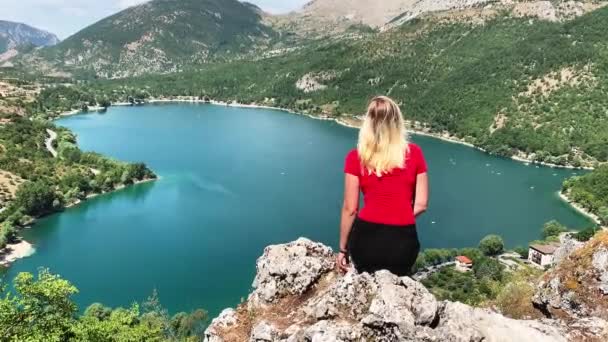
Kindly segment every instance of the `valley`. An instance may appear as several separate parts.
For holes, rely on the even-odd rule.
[[[389,0],[379,4],[361,0],[315,0],[289,13],[270,13],[257,5],[235,0],[154,0],[131,4],[64,39],[24,24],[0,20],[0,258],[12,261],[3,278],[19,295],[0,300],[2,339],[97,341],[134,340],[199,341],[209,321],[227,306],[237,307],[235,320],[246,325],[236,333],[256,336],[252,324],[276,333],[242,306],[254,274],[254,260],[268,244],[284,243],[303,236],[336,248],[343,156],[356,142],[356,128],[369,98],[381,94],[391,96],[402,107],[412,138],[426,152],[432,176],[432,209],[419,221],[423,250],[415,266],[420,270],[451,264],[457,255],[466,255],[478,265],[472,273],[460,274],[447,266],[434,269],[423,283],[436,298],[490,308],[517,319],[551,317],[551,328],[573,340],[594,341],[595,328],[587,321],[551,313],[557,309],[572,315],[572,307],[555,307],[554,299],[589,290],[571,279],[591,279],[590,247],[573,256],[586,263],[552,292],[542,280],[566,269],[558,264],[546,271],[533,269],[525,260],[529,243],[580,247],[608,222],[608,46],[604,33],[608,16],[607,1],[440,0]],[[40,297],[59,319],[56,324],[46,320],[52,316],[31,311],[35,328],[13,324],[29,301]],[[481,238],[500,235],[502,257],[481,252]],[[417,325],[411,335],[452,333],[449,328]],[[443,310],[456,307],[443,303],[435,319],[459,323]],[[588,245],[601,248],[605,233],[599,233]],[[212,326],[205,335],[210,341],[223,334]],[[574,333],[564,328],[573,318],[580,325]],[[364,320],[352,332],[370,333]],[[330,271],[319,284],[336,281]],[[405,331],[384,331],[386,338]]]

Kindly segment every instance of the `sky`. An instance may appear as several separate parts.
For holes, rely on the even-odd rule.
[[[126,8],[147,1],[145,0],[0,0],[0,20],[4,20],[20,22],[54,33],[63,39],[85,27],[107,16]],[[310,0],[248,0],[248,2],[254,3],[266,11],[272,13],[285,13],[300,7]]]

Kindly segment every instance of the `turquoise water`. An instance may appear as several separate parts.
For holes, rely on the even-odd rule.
[[[248,292],[255,272],[255,260],[269,244],[287,242],[302,236],[336,246],[342,191],[344,155],[356,144],[357,131],[333,123],[270,110],[229,108],[209,105],[172,104],[112,108],[105,113],[73,116],[57,122],[77,132],[80,147],[128,161],[144,161],[161,176],[160,180],[96,198],[77,207],[39,221],[34,228],[24,233],[26,239],[35,244],[37,251],[32,257],[19,261],[9,270],[9,276],[44,266],[72,281],[81,291],[76,298],[81,307],[97,301],[112,306],[123,306],[145,299],[156,288],[164,305],[172,312],[204,307],[213,315],[223,308],[237,304]],[[485,234],[499,233],[509,246],[523,245],[539,237],[542,224],[554,218],[575,228],[590,223],[558,199],[556,194],[563,179],[575,172],[530,166],[490,156],[463,146],[417,136],[413,140],[423,148],[429,164],[431,181],[430,211],[418,221],[423,248],[475,246]]]

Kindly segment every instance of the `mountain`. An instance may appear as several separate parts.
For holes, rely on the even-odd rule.
[[[154,0],[143,4],[129,8],[102,20],[82,30],[51,49],[46,49],[37,56],[58,66],[87,69],[102,77],[121,77],[137,75],[150,72],[176,72],[184,65],[197,64],[263,48],[275,35],[274,31],[262,23],[262,12],[256,6],[234,0]]]
[[[32,47],[47,46],[51,46],[57,44],[59,40],[56,35],[24,24],[0,20],[0,62],[5,61],[17,55],[20,51],[27,50]]]
[[[17,46],[31,44],[35,46],[51,46],[57,44],[59,40],[56,35],[24,24],[0,20],[0,53],[4,52]]]
[[[516,17],[533,17],[549,21],[560,21],[573,18],[606,5],[606,1],[584,0],[575,1],[561,0],[546,1],[542,0],[387,0],[380,2],[376,2],[364,0],[313,0],[299,10],[283,15],[269,17],[268,21],[278,30],[290,32],[295,35],[308,38],[313,37],[338,36],[355,31],[368,31],[373,30],[386,31],[418,18],[435,17],[444,22],[472,21],[483,22],[485,17],[494,16],[500,13],[507,13]]]
[[[463,9],[469,8],[491,2],[490,0],[387,0],[380,2],[376,2],[364,0],[313,0],[297,11],[284,15],[275,17],[271,19],[277,27],[294,31],[301,35],[322,35],[343,33],[352,27],[364,26],[374,29],[383,29],[390,23],[400,18],[400,23],[430,12]]]

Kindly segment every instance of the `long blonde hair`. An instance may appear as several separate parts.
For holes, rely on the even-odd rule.
[[[408,142],[404,120],[399,106],[391,99],[385,96],[379,96],[374,98],[370,101],[364,121],[359,133],[358,147],[357,148],[362,167],[371,174],[375,174],[380,177],[383,174],[387,173],[396,168],[405,168],[405,159],[408,147]]]

